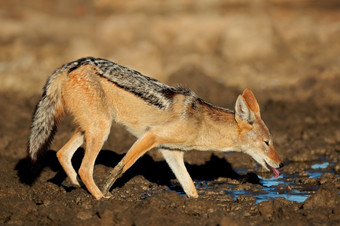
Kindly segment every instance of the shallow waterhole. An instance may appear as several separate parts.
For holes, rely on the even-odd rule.
[[[230,195],[235,201],[240,196],[246,196],[250,195],[256,198],[256,202],[257,204],[263,201],[271,200],[280,197],[282,197],[290,201],[303,202],[310,196],[316,192],[320,186],[319,181],[321,176],[325,173],[332,173],[338,178],[339,174],[334,173],[333,166],[336,164],[328,162],[327,158],[320,158],[318,161],[311,163],[311,167],[307,170],[305,176],[301,176],[298,172],[291,174],[281,173],[278,178],[270,177],[272,178],[266,178],[259,176],[261,185],[263,186],[259,187],[254,185],[253,189],[251,185],[245,189],[240,189],[239,184],[232,184],[207,181],[195,181],[196,188],[201,192],[215,190],[217,195]],[[186,195],[181,189],[179,184],[171,184],[171,188],[183,195]],[[247,169],[237,169],[236,172],[241,175],[245,175],[247,173]],[[317,179],[317,183],[305,183],[301,180],[305,181],[309,179]]]

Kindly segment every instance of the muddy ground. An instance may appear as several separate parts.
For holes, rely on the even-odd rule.
[[[340,225],[340,179],[340,45],[340,7],[336,1],[301,1],[298,5],[291,1],[241,1],[215,1],[211,3],[177,2],[166,3],[135,1],[97,1],[93,3],[89,1],[36,1],[28,3],[13,1],[0,3],[0,24],[2,28],[0,35],[0,152],[0,224],[29,225],[276,225]],[[32,174],[25,165],[26,145],[32,113],[41,94],[41,89],[49,74],[60,65],[74,59],[89,55],[106,58],[134,68],[171,85],[181,84],[192,89],[201,97],[217,105],[232,108],[237,96],[246,87],[252,88],[260,103],[262,117],[273,134],[275,145],[286,166],[279,171],[292,182],[288,185],[284,183],[274,186],[280,194],[290,194],[297,189],[303,191],[311,187],[315,188],[304,202],[289,201],[288,199],[271,197],[259,203],[252,194],[264,190],[263,179],[273,177],[271,172],[266,172],[248,156],[239,153],[187,152],[185,158],[188,170],[195,182],[200,196],[196,199],[188,199],[157,150],[153,150],[141,158],[111,189],[112,197],[107,200],[96,201],[84,188],[75,188],[70,184],[57,160],[55,153],[68,139],[72,132],[71,118],[65,118],[31,186]],[[101,187],[108,173],[123,156],[136,139],[119,126],[114,124],[111,133],[96,162],[94,178]],[[329,163],[318,178],[310,178],[311,166],[322,161]],[[73,159],[74,168],[79,168],[84,150],[80,147]],[[236,197],[234,191],[239,191]]]

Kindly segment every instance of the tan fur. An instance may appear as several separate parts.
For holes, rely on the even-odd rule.
[[[248,106],[253,112],[259,116],[260,116],[260,109],[256,99],[252,91],[248,89],[246,89],[244,90],[242,95],[248,105]]]
[[[189,197],[198,197],[194,184],[184,165],[183,153],[188,150],[198,150],[203,151],[212,150],[225,152],[230,151],[238,151],[248,153],[265,168],[279,168],[281,161],[272,144],[270,133],[261,118],[259,106],[253,93],[247,89],[238,98],[235,105],[235,112],[214,106],[205,102],[197,97],[191,92],[169,87],[136,72],[116,65],[105,60],[89,58],[73,62],[64,66],[55,73],[46,86],[48,96],[50,91],[53,97],[60,94],[56,108],[56,116],[68,113],[73,116],[76,127],[73,137],[57,152],[58,159],[73,184],[79,185],[77,174],[71,165],[71,159],[75,151],[85,142],[85,154],[79,170],[80,178],[88,190],[96,199],[100,199],[107,194],[112,184],[144,154],[153,147],[157,147],[162,154]],[[125,126],[127,130],[138,138],[122,160],[116,165],[108,177],[102,193],[93,180],[94,162],[109,134],[111,124],[113,120]],[[142,81],[134,92],[131,77],[118,78],[112,73],[116,73],[119,77],[123,73],[129,73]],[[155,90],[144,90],[140,88],[141,84]],[[104,66],[110,68],[112,72],[103,71]],[[102,67],[96,66],[93,62],[103,63]],[[80,66],[72,69],[73,65]],[[70,73],[63,73],[68,69]],[[58,71],[62,71],[58,77]]]

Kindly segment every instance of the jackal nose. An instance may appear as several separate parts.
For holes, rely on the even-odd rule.
[[[285,166],[283,165],[285,164],[281,163],[279,164],[279,168],[281,168]]]

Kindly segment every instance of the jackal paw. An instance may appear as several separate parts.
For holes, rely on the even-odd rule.
[[[108,192],[104,195],[103,196],[104,199],[108,199],[112,197],[112,194],[109,192]]]

